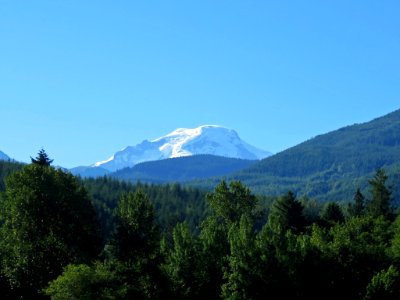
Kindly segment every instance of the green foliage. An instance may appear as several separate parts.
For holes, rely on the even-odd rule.
[[[22,296],[34,295],[44,287],[50,279],[53,279],[61,273],[63,267],[70,263],[88,262],[100,252],[100,238],[95,213],[86,192],[71,175],[55,169],[46,165],[32,164],[12,174],[6,182],[6,190],[1,207],[1,219],[3,223],[0,233],[1,237],[2,271],[13,289]]]
[[[363,194],[361,192],[359,187],[354,195],[353,200],[354,203],[350,203],[349,206],[349,212],[351,216],[360,216],[364,214],[365,214],[365,198]]]
[[[319,252],[320,265],[324,265],[324,272],[320,274],[323,278],[324,288],[333,297],[338,297],[346,291],[346,296],[352,299],[359,299],[364,292],[366,286],[373,275],[380,270],[388,266],[389,260],[386,252],[392,236],[390,229],[390,223],[382,217],[374,218],[370,216],[364,217],[353,217],[346,222],[337,224],[328,230],[320,228],[314,224],[311,236],[311,243]]]
[[[115,232],[113,236],[112,243],[113,254],[118,260],[126,262],[132,262],[145,259],[146,260],[154,259],[159,240],[159,233],[155,218],[154,207],[142,190],[138,190],[134,193],[123,194],[119,203],[117,211],[117,219]]]
[[[87,300],[94,299],[126,299],[127,294],[117,275],[117,271],[112,269],[109,265],[106,264],[96,263],[93,267],[84,264],[74,265],[68,265],[64,270],[63,274],[56,279],[50,282],[49,286],[43,291],[46,295],[51,297],[52,300],[83,299]]]
[[[388,252],[395,265],[400,266],[400,218],[398,215],[392,225],[393,237],[391,241],[391,246],[388,250]]]
[[[172,290],[174,298],[185,299],[192,299],[197,297],[199,292],[198,289],[199,287],[197,281],[198,253],[196,243],[194,239],[191,235],[188,227],[186,223],[178,223],[173,231],[173,235],[172,248],[164,250],[166,256],[166,260],[162,267],[162,268],[171,281]]]
[[[50,282],[48,287],[43,290],[44,294],[51,297],[51,299],[80,299],[84,300],[91,299],[95,300],[100,299],[156,299],[161,298],[153,281],[147,274],[141,274],[130,266],[115,260],[109,261],[97,262],[92,265],[78,264],[80,265],[68,265],[64,270],[63,274],[56,279]]]
[[[14,172],[19,170],[23,168],[24,165],[20,163],[8,161],[0,160],[0,192],[3,192],[5,189],[5,184],[4,180],[11,174]]]
[[[382,169],[378,169],[375,174],[374,178],[369,181],[371,188],[371,192],[372,198],[368,204],[368,212],[373,216],[377,217],[382,215],[386,218],[392,218],[393,213],[393,209],[391,203],[391,190],[386,186],[386,182],[388,178],[384,170]]]
[[[198,225],[205,216],[206,212],[205,192],[192,188],[184,188],[177,184],[156,185],[140,184],[142,183],[133,184],[105,177],[93,179],[94,178],[84,179],[82,182],[92,199],[106,239],[110,236],[114,228],[115,224],[114,212],[122,195],[140,189],[146,194],[157,212],[156,218],[158,224],[160,224],[161,231],[166,232],[171,232],[175,225],[180,222],[187,221],[192,232],[196,232]]]
[[[7,188],[1,199],[0,258],[1,262],[0,285],[3,298],[104,299],[300,299],[364,299],[397,299],[399,290],[400,240],[400,217],[393,222],[390,192],[384,175],[378,173],[370,182],[372,198],[365,207],[362,192],[358,189],[345,219],[341,206],[335,202],[324,204],[305,198],[298,201],[292,191],[278,198],[268,197],[256,197],[241,182],[221,183],[206,197],[200,190],[184,188],[177,184],[161,186],[125,183],[107,178],[80,180],[48,165],[32,164],[12,174],[7,181]],[[98,215],[111,224],[103,254],[98,257],[98,235],[95,215],[88,195],[79,183],[85,183],[94,199]],[[261,206],[268,215],[261,219]],[[372,211],[374,201],[390,205],[376,205]]]
[[[366,294],[364,299],[369,300],[381,300],[379,299],[395,300],[400,298],[400,273],[395,267],[391,265],[387,270],[383,270],[374,276],[369,284],[368,283]]]
[[[223,281],[223,274],[227,264],[226,257],[230,252],[230,247],[228,239],[228,229],[225,223],[221,222],[216,216],[210,216],[201,223],[201,230],[199,238],[199,248],[198,246],[199,261],[201,264],[199,269],[198,280],[200,288],[200,292],[199,299],[210,298],[217,298],[220,294]]]
[[[287,230],[291,230],[295,232],[300,232],[305,225],[305,219],[303,213],[303,207],[301,203],[297,201],[295,196],[293,192],[289,191],[286,195],[279,198],[273,203],[270,214],[269,220],[269,224],[273,231],[279,234],[286,232]]]
[[[140,189],[135,192],[122,195],[117,210],[117,218],[115,231],[112,237],[110,250],[108,250],[111,254],[114,264],[117,262],[120,266],[118,275],[125,284],[128,298],[137,297],[144,299],[151,299],[159,295],[162,291],[159,284],[159,280],[161,276],[158,265],[160,263],[159,246],[160,237],[158,227],[156,224],[154,208],[147,195]]]
[[[230,254],[228,257],[228,267],[224,274],[224,278],[228,281],[222,285],[222,299],[253,299],[253,293],[257,291],[257,287],[253,285],[256,282],[253,277],[256,277],[257,256],[255,254],[255,235],[253,231],[253,225],[249,219],[244,214],[240,220],[240,224],[234,223],[232,224],[229,230],[228,236],[230,247]]]
[[[110,244],[105,248],[106,260],[102,263],[97,263],[93,266],[84,265],[72,266],[66,269],[62,275],[50,284],[46,291],[47,295],[62,299],[64,293],[73,299],[109,299],[109,297],[117,299],[151,299],[158,298],[163,293],[162,278],[159,268],[160,261],[159,250],[159,232],[155,222],[154,208],[142,190],[138,190],[134,193],[123,194],[117,209],[117,225]],[[82,290],[82,293],[76,291]]]
[[[342,209],[338,203],[334,202],[328,202],[324,207],[322,212],[321,214],[321,218],[322,222],[329,226],[331,226],[335,224],[336,223],[341,223],[345,220],[344,215]]]
[[[223,219],[227,224],[238,223],[243,215],[244,215],[254,220],[257,216],[256,206],[257,200],[247,187],[243,186],[240,182],[235,181],[230,183],[229,187],[224,180],[216,187],[214,192],[207,195],[207,199],[211,207],[217,216]]]

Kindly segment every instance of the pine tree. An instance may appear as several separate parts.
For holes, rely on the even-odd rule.
[[[42,166],[50,166],[53,161],[54,160],[50,159],[44,149],[42,148],[39,152],[37,157],[35,159],[31,157],[31,160],[32,164],[36,164]]]
[[[344,215],[342,210],[340,206],[335,202],[328,202],[325,206],[321,214],[321,218],[324,223],[329,226],[333,226],[336,223],[340,223],[344,221]]]
[[[201,225],[201,230],[199,238],[199,250],[201,266],[200,267],[201,270],[199,278],[200,292],[199,298],[203,299],[207,298],[212,299],[218,299],[221,292],[221,286],[223,282],[223,273],[227,266],[227,262],[226,258],[230,252],[230,247],[228,239],[228,229],[225,223],[220,220],[215,216],[209,216]]]
[[[271,227],[276,232],[284,232],[289,229],[295,232],[298,232],[302,230],[305,224],[305,219],[303,213],[303,207],[301,203],[297,201],[295,196],[293,192],[289,191],[287,194],[281,197],[273,203],[269,219],[269,223]]]
[[[360,188],[358,188],[354,195],[353,202],[354,200],[354,203],[350,203],[349,206],[349,212],[351,216],[360,216],[364,214],[365,212],[365,198],[363,194],[361,193]]]
[[[393,216],[393,209],[391,205],[391,195],[392,193],[391,188],[386,186],[386,182],[388,178],[384,170],[385,169],[378,169],[375,174],[374,178],[368,181],[371,187],[370,193],[371,191],[372,198],[368,204],[368,211],[372,216],[377,217],[381,215],[390,220]]]
[[[256,252],[255,241],[255,236],[252,223],[246,216],[242,216],[239,224],[232,224],[230,228],[228,236],[230,245],[230,254],[227,258],[228,262],[228,266],[224,274],[224,278],[228,281],[222,285],[222,299],[254,299],[257,293],[259,288],[257,285],[257,276],[258,256]]]
[[[178,223],[173,230],[172,239],[173,237],[173,244],[171,249],[165,250],[166,261],[162,266],[162,268],[170,280],[174,299],[194,299],[198,297],[199,291],[197,267],[199,264],[198,258],[199,254],[197,250],[197,243],[190,233],[187,223]]]

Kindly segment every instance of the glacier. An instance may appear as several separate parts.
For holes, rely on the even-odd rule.
[[[127,167],[131,167],[142,162],[203,154],[207,154],[233,158],[256,160],[264,158],[271,155],[271,153],[257,148],[243,141],[235,130],[216,125],[203,125],[196,128],[179,128],[166,135],[153,140],[145,140],[135,146],[129,146],[117,152],[108,159],[94,163],[91,167],[99,167],[112,172]]]

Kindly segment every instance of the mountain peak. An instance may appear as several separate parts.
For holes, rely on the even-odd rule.
[[[202,134],[206,131],[214,131],[218,130],[223,131],[230,130],[226,128],[218,125],[204,125],[194,128],[179,128],[164,136],[153,140],[153,142],[157,142],[157,141],[167,137],[183,136],[190,137],[194,137],[198,136]]]
[[[271,153],[252,146],[241,140],[236,131],[217,125],[203,125],[195,128],[179,128],[171,132],[166,135],[150,141],[146,140],[135,146],[129,146],[113,155],[109,159],[95,163],[91,167],[101,167],[110,171],[115,171],[127,167],[131,167],[142,162],[202,154],[207,154],[235,158],[255,160],[264,158],[272,154]]]

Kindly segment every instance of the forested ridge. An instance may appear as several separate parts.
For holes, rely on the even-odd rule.
[[[279,195],[290,189],[300,195],[306,195],[310,197],[315,197],[323,201],[341,201],[351,198],[352,194],[359,186],[364,192],[368,192],[368,180],[378,168],[385,168],[389,177],[389,181],[397,182],[400,169],[400,109],[391,113],[368,122],[344,127],[334,131],[314,137],[309,140],[264,159],[248,168],[226,176],[230,180],[239,180],[248,186],[254,192],[258,194]],[[193,184],[200,187],[209,187],[217,185],[218,180],[208,180],[196,182]],[[400,186],[395,184],[393,193],[398,197],[400,196]]]
[[[249,160],[211,155],[206,155],[196,155],[165,159],[157,161],[152,161],[140,163],[131,168],[127,168],[111,173],[110,176],[114,178],[135,182],[138,180],[155,183],[176,182],[184,182],[196,179],[203,179],[211,177],[222,176],[227,175],[255,164],[258,160]]]
[[[278,197],[257,197],[240,181],[220,182],[212,192],[206,193],[194,188],[184,188],[178,184],[160,185],[132,184],[104,177],[84,180],[51,166],[52,160],[42,150],[30,165],[7,165],[5,183],[0,200],[0,285],[2,298],[11,299],[268,299],[400,299],[400,221],[391,187],[385,169],[377,169],[368,182],[368,194],[357,189],[347,203],[327,202],[323,204],[315,199],[299,198],[290,190]]]

